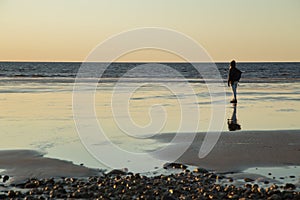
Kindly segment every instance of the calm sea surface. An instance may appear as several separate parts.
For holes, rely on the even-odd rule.
[[[22,78],[45,78],[45,80],[50,80],[50,78],[54,78],[56,82],[68,80],[66,78],[75,78],[78,70],[82,63],[65,63],[57,62],[59,63],[43,62],[0,62],[0,76],[2,82],[6,80],[5,78],[14,78],[14,80],[19,80]],[[273,82],[292,82],[300,80],[300,63],[238,63],[237,67],[243,72],[243,82],[266,82],[264,83]],[[187,79],[201,79],[201,75],[196,71],[192,64],[182,63],[162,63],[170,68],[166,70],[165,68],[161,70],[161,75],[156,78],[164,78],[169,77],[173,78],[173,74],[168,74],[168,70],[174,69]],[[135,68],[145,63],[111,63],[108,67],[102,77],[111,78],[118,78],[120,77],[130,70]],[[217,67],[223,79],[226,79],[228,71],[228,63],[216,63]],[[151,71],[151,65],[149,68],[142,71],[136,71],[130,78],[135,78],[134,75],[141,77]],[[212,64],[199,63],[195,64],[200,67],[206,67]],[[211,73],[211,70],[206,70],[203,75],[209,78]],[[97,67],[100,64],[94,63],[89,64]],[[28,81],[40,81],[40,79],[31,79]]]

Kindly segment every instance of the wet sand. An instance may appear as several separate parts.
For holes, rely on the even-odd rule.
[[[211,152],[203,160],[198,157],[199,150],[206,133],[198,133],[190,147],[176,162],[181,163],[179,171],[170,172],[159,170],[149,176],[124,172],[116,170],[112,173],[105,174],[103,171],[73,164],[72,162],[56,159],[43,157],[41,152],[30,150],[6,150],[0,151],[0,168],[5,170],[1,172],[3,181],[4,174],[10,176],[5,185],[0,184],[0,197],[23,198],[27,197],[38,198],[110,198],[120,198],[145,197],[154,199],[167,198],[171,199],[201,197],[205,199],[214,198],[296,198],[300,198],[299,183],[282,182],[255,174],[238,173],[248,168],[272,166],[273,167],[300,166],[300,130],[286,130],[284,131],[247,131],[223,132],[218,142]],[[152,137],[161,143],[169,143],[175,134],[170,133]],[[160,159],[168,161],[168,154],[155,155]],[[184,164],[200,167],[193,170],[191,166],[186,169]],[[180,148],[180,142],[173,144],[173,148]],[[294,178],[299,179],[299,174],[295,174]],[[179,135],[183,138],[189,133]]]
[[[209,154],[205,158],[201,159],[198,157],[200,147],[206,134],[204,133],[198,133],[195,138],[194,141],[188,149],[177,161],[181,163],[195,166],[199,166],[207,169],[219,172],[239,172],[252,167],[265,167],[288,166],[300,166],[300,130],[279,130],[277,131],[247,131],[225,132],[222,133],[217,143]],[[175,135],[173,132],[169,134],[163,134],[153,137],[158,141],[164,143],[169,143]],[[161,159],[166,160],[171,156],[167,154],[161,154],[155,155]],[[172,144],[174,149],[173,150],[180,147],[180,143]],[[188,133],[184,134],[180,134],[180,137],[184,138]],[[172,148],[169,153],[172,154]]]
[[[42,91],[37,93],[30,92],[24,92],[21,86],[11,85],[13,92],[3,92],[0,96],[2,112],[1,117],[1,128],[0,173],[10,177],[8,183],[21,182],[28,178],[81,177],[85,178],[101,174],[98,170],[76,165],[66,160],[70,160],[77,164],[82,163],[90,167],[99,166],[83,147],[78,137],[73,120],[72,109],[72,86],[59,85],[53,89],[53,92]],[[239,98],[240,102],[237,108],[237,118],[242,127],[242,131],[228,132],[225,124],[223,132],[218,142],[208,156],[203,159],[198,158],[199,149],[206,134],[199,132],[190,147],[176,162],[194,166],[199,166],[218,173],[226,173],[232,176],[237,175],[245,170],[255,167],[280,167],[295,166],[300,167],[300,130],[279,130],[292,128],[299,129],[299,84],[275,84],[274,89],[268,84],[257,85],[245,84],[240,86]],[[148,103],[157,103],[161,98],[163,103],[169,103],[170,115],[169,124],[162,134],[148,139],[156,142],[147,144],[140,143],[131,146],[136,147],[145,147],[140,151],[156,148],[157,143],[165,145],[169,143],[176,133],[167,133],[178,129],[178,119],[173,117],[178,113],[174,101],[164,91],[160,91],[160,97],[155,97],[158,93],[157,88],[149,93],[142,94],[143,98],[135,100],[136,104],[134,118],[140,119],[142,124],[148,120],[141,107],[146,109],[145,102],[149,97],[155,98]],[[111,114],[106,112],[110,106],[105,100],[100,101],[105,93],[108,98],[111,93],[100,90],[96,107],[99,118],[103,119],[105,127],[112,136],[119,134],[118,130],[113,122]],[[201,118],[199,131],[206,130],[210,117],[210,102],[199,95],[198,103],[201,107]],[[54,158],[45,158],[41,152],[26,150],[4,150],[5,148],[16,149],[20,148],[41,150],[47,152],[46,156]],[[131,145],[125,137],[118,137],[117,142],[129,148]],[[168,161],[172,152],[172,147],[169,154],[154,155],[160,160]],[[225,122],[232,114],[232,107],[228,104]],[[294,175],[298,181],[297,187],[299,188],[299,168]],[[41,85],[33,86],[28,88],[34,92]],[[194,86],[199,90],[197,94],[202,94],[204,89],[199,89],[199,84]],[[173,144],[173,149],[180,148],[181,143]],[[246,176],[242,173],[240,180]],[[20,86],[22,90],[15,92]],[[190,133],[182,133],[183,137]],[[252,131],[254,130],[267,130],[265,131]],[[232,95],[230,90],[227,95]],[[232,175],[228,172],[236,172]]]
[[[201,159],[198,157],[200,147],[205,136],[205,133],[197,133],[194,141],[187,150],[176,162],[192,166],[196,166],[220,173],[241,172],[249,168],[256,167],[275,167],[296,166],[300,166],[300,131],[296,130],[285,130],[283,131],[247,131],[223,132],[214,148],[205,158]],[[100,173],[98,170],[76,165],[71,162],[57,159],[44,157],[41,152],[30,150],[4,150],[0,152],[0,168],[5,170],[2,174],[13,176],[15,181],[22,180],[33,177],[38,178],[61,177],[84,177],[96,175]],[[159,159],[168,162],[173,150],[181,147],[180,142],[175,144],[169,144],[175,133],[157,135],[151,138],[163,144],[171,145],[170,152],[163,154],[154,154]],[[190,133],[179,134],[183,139]]]
[[[40,178],[63,177],[86,177],[100,174],[100,170],[92,169],[82,166],[76,165],[71,162],[57,159],[43,157],[43,154],[37,151],[29,150],[5,150],[0,152],[0,169],[5,169],[0,174],[4,174],[10,176],[9,183],[16,183],[21,182],[29,178]]]

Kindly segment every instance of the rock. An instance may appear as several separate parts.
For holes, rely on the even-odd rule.
[[[178,163],[165,163],[163,166],[164,169],[171,169],[169,168],[178,169],[186,169],[187,167],[188,166]]]
[[[283,191],[283,199],[293,199],[294,197],[293,192],[291,191]]]
[[[127,175],[133,176],[134,174],[132,172],[128,172]]]
[[[3,182],[5,183],[8,179],[9,181],[9,176],[5,175],[3,178]]]
[[[265,196],[266,194],[266,190],[263,188],[258,188],[258,192],[262,195]]]
[[[193,171],[193,172],[198,173],[204,173],[202,174],[207,173],[208,173],[208,170],[207,170],[203,168],[195,168]]]
[[[259,186],[257,184],[253,184],[255,185],[252,185],[251,189],[252,187],[252,191],[256,191],[257,193]]]
[[[278,186],[274,184],[270,186],[270,190],[277,190],[278,188]]]
[[[286,186],[285,184],[284,189],[293,190],[297,187],[293,184],[291,183],[286,183]]]
[[[114,169],[112,170],[106,174],[109,175],[125,175],[128,173],[123,170],[118,169]]]
[[[55,182],[53,178],[49,179],[47,179],[45,180],[45,184],[48,186],[50,186],[54,184],[55,184]]]
[[[253,182],[254,180],[250,178],[246,178],[248,177],[244,178],[244,181],[247,182]]]
[[[293,198],[296,200],[299,200],[300,198],[300,192],[296,194],[295,194]]]
[[[281,196],[278,195],[278,194],[275,194],[271,195],[269,198],[268,196],[268,200],[282,200]]]
[[[24,188],[28,188],[26,189],[31,188],[35,188],[39,186],[35,183],[37,182],[28,182],[30,183],[26,183],[24,187]]]
[[[166,194],[162,196],[161,200],[175,200],[177,199],[172,196],[168,194]]]
[[[257,193],[252,193],[247,197],[250,199],[259,199],[259,197]]]
[[[72,197],[75,198],[82,198],[81,193],[77,191],[76,191],[72,193]]]
[[[36,198],[29,196],[27,196],[23,199],[26,200],[35,200]]]
[[[213,180],[218,178],[216,174],[212,173],[210,175],[209,173],[209,177],[208,175],[209,179],[213,179]]]
[[[253,184],[250,180],[246,180],[245,186],[239,186],[240,182],[235,185],[227,182],[218,184],[216,181],[219,175],[211,172],[203,174],[189,173],[182,172],[168,175],[145,176],[137,174],[123,176],[125,170],[113,170],[110,174],[117,174],[113,176],[99,176],[79,178],[78,179],[66,178],[43,179],[39,180],[35,179],[31,179],[20,185],[13,185],[17,191],[0,192],[0,199],[65,199],[69,198],[92,199],[161,199],[165,200],[184,199],[244,199],[267,199],[271,200],[288,199],[300,199],[300,192],[292,189],[297,187],[293,184],[289,183],[279,187],[274,184],[269,187],[261,187],[257,184]],[[29,188],[25,190],[18,190],[21,188]],[[233,178],[223,177],[227,179]]]
[[[7,195],[9,196],[7,197],[14,198],[16,197],[16,193],[12,190],[10,190]]]
[[[227,197],[230,199],[238,199],[240,197],[236,194],[229,194]]]

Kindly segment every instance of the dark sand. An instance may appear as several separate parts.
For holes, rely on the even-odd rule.
[[[200,147],[205,136],[205,133],[197,133],[194,141],[188,149],[176,162],[189,165],[201,167],[218,173],[239,172],[252,167],[271,167],[294,166],[300,166],[300,131],[296,130],[285,130],[283,131],[249,131],[223,132],[220,138],[214,148],[205,158],[201,159],[198,157]],[[57,159],[43,157],[42,153],[31,150],[4,150],[0,152],[0,169],[7,170],[2,173],[14,177],[14,181],[17,181],[32,177],[40,178],[59,177],[85,177],[99,174],[99,170],[87,168],[87,167],[75,165],[71,162]],[[162,160],[168,161],[173,150],[180,148],[181,143],[171,144],[170,151],[164,154],[155,154],[155,156]],[[152,138],[162,143],[169,143],[175,134],[171,133],[158,135]],[[189,133],[179,135],[183,138]]]
[[[219,172],[239,172],[248,168],[255,167],[269,167],[292,166],[300,166],[300,130],[277,130],[275,131],[247,131],[223,132],[217,143],[209,154],[205,158],[201,159],[198,157],[200,147],[205,136],[205,133],[198,133],[195,138],[193,143],[183,155],[176,161],[185,164],[202,167],[211,170]],[[153,137],[156,140],[163,143],[169,143],[175,135],[173,132],[169,134],[163,134]],[[172,144],[174,149],[165,154],[160,154],[154,155],[163,160],[168,160],[172,151],[180,147],[180,143]],[[189,133],[186,133],[179,136],[183,138]]]
[[[8,181],[17,183],[33,177],[38,178],[64,177],[86,177],[95,175],[99,175],[100,172],[98,170],[92,169],[82,166],[75,165],[71,162],[66,161],[57,159],[43,157],[43,154],[39,152],[31,150],[5,150],[0,152],[0,168],[5,170],[2,174],[9,175],[7,176],[13,177],[13,180],[11,179]]]

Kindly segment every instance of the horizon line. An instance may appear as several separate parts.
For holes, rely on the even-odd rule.
[[[56,61],[46,60],[47,61],[39,60],[0,60],[0,62],[4,63],[7,62],[14,62],[19,63],[26,62],[45,63],[85,63],[83,62],[92,63],[230,63],[231,59],[230,61],[194,61],[190,62],[182,61],[118,61],[114,62],[104,61],[62,61],[54,60]],[[237,63],[299,63],[300,61],[238,61],[236,60]]]

